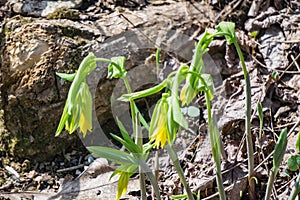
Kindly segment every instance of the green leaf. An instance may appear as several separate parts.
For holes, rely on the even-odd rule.
[[[133,174],[137,172],[138,168],[138,165],[134,165],[130,164],[132,165],[122,165],[117,168],[112,174],[110,178],[110,179],[114,176],[118,174],[120,175],[118,182],[117,199],[120,199],[123,194],[125,194],[128,186],[129,179]]]
[[[159,66],[160,60],[160,48],[157,48],[156,53],[156,65]]]
[[[287,142],[287,130],[286,128],[281,131],[281,132],[278,140],[275,146],[274,154],[273,159],[273,170],[275,174],[276,174],[282,161],[283,157],[285,153]]]
[[[154,146],[155,145],[149,142],[144,144],[143,145],[143,153],[144,155],[150,152],[151,148],[152,150]]]
[[[121,121],[117,118],[117,123],[123,138],[126,143],[134,149],[130,150],[128,148],[128,151],[137,153],[142,153],[142,151],[140,149],[134,142],[129,135],[127,131]]]
[[[172,113],[174,121],[180,125],[182,127],[187,130],[188,128],[188,124],[182,112],[180,107],[178,93],[179,87],[181,83],[185,78],[186,72],[187,72],[189,68],[186,64],[182,64],[178,70],[176,74],[173,79],[172,88],[172,92],[170,104],[172,109]]]
[[[211,100],[214,98],[214,89],[213,80],[210,74],[202,74],[200,75],[200,79],[198,85],[198,87],[197,85],[199,91],[207,91],[207,92],[210,101]]]
[[[274,73],[273,71],[271,75],[272,77],[272,78],[276,80],[277,79],[279,75],[278,71],[274,71]]]
[[[96,156],[97,156],[108,159],[109,160],[116,163],[125,165],[128,164],[137,164],[138,162],[138,160],[129,154],[122,151],[111,148],[98,146],[91,146],[86,148],[91,152]]]
[[[212,143],[212,145],[211,143],[212,149],[213,157],[217,165],[220,165],[221,153],[221,145],[220,134],[217,126],[217,122],[215,114],[213,114],[212,118],[212,122],[210,125],[209,123],[210,129],[209,131],[212,131],[212,134],[210,134],[213,138],[211,139]]]
[[[187,199],[188,197],[188,195],[187,194],[184,194],[180,195],[173,195],[169,198],[174,199]]]
[[[177,123],[182,127],[187,130],[188,128],[188,123],[185,118],[181,111],[180,104],[179,106],[179,101],[176,99],[178,98],[172,95],[170,98],[171,98],[170,104],[171,112],[172,116],[175,122]]]
[[[140,113],[138,115],[139,119],[142,124],[146,129],[147,130],[149,130],[149,125],[148,124],[142,115],[135,103],[134,102],[134,107],[137,113]]]
[[[263,113],[262,106],[261,102],[258,102],[257,109],[258,107],[258,112],[259,120],[262,121],[263,119]]]
[[[216,29],[217,29],[219,33],[224,33],[224,35],[228,45],[230,45],[234,42],[237,41],[236,35],[235,32],[235,24],[231,22],[221,22],[217,25]]]
[[[299,163],[296,161],[300,159],[298,154],[297,156],[293,155],[295,156],[291,156],[288,160],[287,164],[289,169],[292,171],[297,171],[299,169],[300,163]]]
[[[70,117],[70,115],[68,113],[68,100],[67,100],[65,105],[64,108],[63,113],[60,120],[58,127],[56,131],[55,136],[58,136],[60,134],[64,127],[67,121]]]
[[[118,100],[128,102],[128,101],[137,99],[149,96],[153,94],[155,94],[159,92],[167,86],[168,80],[166,79],[158,85],[155,86],[145,90],[123,95],[119,98],[118,99]]]
[[[160,99],[156,104],[154,108],[150,123],[149,133],[149,137],[150,139],[153,134],[154,134],[155,130],[157,127],[160,114],[160,111],[162,108],[161,109],[162,105],[162,99]]]
[[[120,175],[118,182],[117,198],[115,199],[119,200],[124,193],[125,195],[127,188],[130,176],[130,174],[129,173],[121,172]]]
[[[255,38],[258,34],[260,32],[256,31],[252,31],[250,34],[250,36]]]
[[[296,147],[297,151],[300,151],[300,132],[298,132],[298,137],[296,143]]]
[[[75,77],[77,72],[71,74],[61,73],[56,72],[56,75],[65,80],[72,82],[73,81]]]
[[[110,133],[112,137],[123,145],[125,146],[125,147],[129,152],[135,154],[133,155],[138,154],[140,155],[142,152],[138,147],[132,140],[132,142],[128,142],[118,136],[114,134]]]
[[[125,64],[126,60],[126,58],[122,56],[120,57],[112,57],[111,59],[112,63],[109,64],[108,69],[108,74],[107,78],[111,79],[114,78],[120,78],[124,76],[125,76],[126,72]]]

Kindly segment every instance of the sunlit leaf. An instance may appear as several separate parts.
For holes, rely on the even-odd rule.
[[[75,73],[70,74],[62,73],[58,73],[57,71],[56,75],[65,80],[72,82],[73,81],[75,77],[77,72]]]
[[[255,38],[258,34],[260,32],[256,31],[252,31],[250,34],[250,36]]]
[[[298,137],[296,143],[296,147],[297,151],[300,151],[300,132],[298,132]]]
[[[284,156],[287,144],[287,130],[286,128],[281,131],[281,132],[278,140],[275,146],[274,154],[273,159],[273,170],[275,174],[276,174],[282,161],[283,157]]]
[[[121,96],[118,100],[127,102],[128,101],[137,99],[149,96],[153,94],[155,94],[159,92],[167,86],[168,80],[166,79],[158,85],[155,86],[145,90],[128,94],[125,94]]]
[[[108,76],[106,76],[110,79],[115,78],[120,78],[124,76],[125,76],[126,72],[125,64],[126,60],[126,58],[122,56],[120,57],[112,57],[111,60],[114,63],[110,63],[108,67]]]
[[[298,155],[293,155],[295,156],[291,156],[288,160],[287,164],[289,169],[293,171],[297,171],[299,169],[300,163],[296,162],[299,160],[300,160],[300,156]]]
[[[129,154],[122,151],[111,148],[98,146],[91,146],[86,148],[96,156],[108,159],[109,160],[116,163],[125,165],[126,164],[137,164],[138,162],[139,161]]]
[[[175,122],[185,129],[188,129],[188,124],[185,118],[184,117],[180,107],[178,93],[179,87],[181,83],[185,78],[186,76],[186,72],[187,72],[189,68],[186,64],[182,64],[178,70],[176,74],[173,79],[172,87],[171,91],[172,91],[170,104],[171,106],[173,118]]]
[[[217,28],[218,32],[225,33],[225,35],[224,35],[226,39],[228,45],[231,45],[234,41],[238,41],[237,40],[235,32],[235,23],[229,22],[221,22],[216,26],[216,30]]]

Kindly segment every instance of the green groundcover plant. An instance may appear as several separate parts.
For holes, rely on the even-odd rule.
[[[215,37],[225,36],[228,45],[234,44],[241,62],[246,84],[246,124],[246,136],[248,156],[248,165],[249,197],[255,200],[254,180],[254,168],[253,147],[250,128],[251,95],[249,75],[246,68],[244,58],[238,43],[235,31],[235,24],[230,22],[221,22],[216,28],[214,33],[205,32],[200,40],[196,45],[192,61],[190,65],[182,63],[178,69],[170,74],[159,84],[143,91],[133,92],[126,75],[127,71],[125,65],[126,57],[112,57],[111,59],[97,58],[92,52],[83,60],[78,69],[74,74],[57,73],[57,75],[64,79],[72,82],[60,122],[56,132],[56,136],[60,134],[64,128],[71,134],[78,128],[84,137],[88,131],[92,130],[92,97],[86,79],[87,75],[95,69],[97,62],[103,62],[108,63],[108,79],[122,79],[127,89],[127,94],[123,94],[118,100],[120,101],[129,102],[132,121],[132,133],[128,133],[121,121],[116,119],[121,135],[111,134],[113,138],[119,142],[125,147],[125,151],[99,146],[91,146],[86,148],[95,155],[107,159],[119,165],[111,176],[119,175],[117,197],[118,200],[126,191],[129,180],[132,175],[139,173],[141,193],[142,199],[146,199],[146,193],[145,178],[149,179],[153,188],[156,198],[161,200],[158,184],[155,176],[150,168],[146,163],[150,151],[154,149],[166,149],[173,163],[183,185],[186,193],[179,196],[193,200],[195,196],[199,199],[199,195],[193,194],[186,180],[183,170],[180,165],[178,157],[173,145],[176,139],[176,135],[180,128],[188,129],[188,124],[182,112],[181,107],[190,104],[196,97],[197,93],[204,93],[206,101],[206,105],[208,113],[208,129],[210,137],[213,158],[216,165],[216,177],[219,194],[220,199],[225,200],[226,197],[222,179],[221,168],[221,142],[216,120],[211,108],[211,101],[214,97],[214,93],[212,77],[204,71],[203,55],[209,50],[208,46]],[[152,114],[150,124],[146,122],[135,103],[135,100],[161,92],[162,94],[156,105]],[[143,144],[142,133],[142,126],[148,132],[149,142]],[[156,56],[157,68],[159,61],[159,51],[158,50]],[[274,170],[278,169],[278,164],[282,161],[276,161],[276,166]],[[182,90],[179,88],[183,84]]]

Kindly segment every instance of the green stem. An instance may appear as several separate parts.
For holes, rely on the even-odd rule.
[[[135,141],[135,142],[141,150],[143,148],[143,144],[142,137],[140,134],[138,123],[139,122],[138,117],[138,115],[136,111],[135,106],[134,100],[130,100],[129,102],[130,104],[131,116],[132,120],[132,124]],[[142,169],[140,165],[139,170],[139,178],[140,182],[141,196],[142,200],[146,200],[146,191],[145,178],[142,172]],[[123,80],[128,93],[132,93],[132,90],[127,77],[126,76],[126,75],[122,77],[122,81]]]
[[[253,148],[251,130],[250,126],[251,114],[251,90],[250,79],[249,74],[247,70],[242,52],[238,44],[237,40],[234,40],[234,45],[237,51],[239,58],[241,62],[244,75],[246,92],[246,117],[245,121],[246,131],[246,138],[248,157],[248,171],[249,191],[249,198],[252,199],[256,199],[255,190],[255,184],[254,179],[251,178],[254,176],[254,165]]]
[[[212,151],[214,160],[216,164],[216,171],[217,169],[216,175],[217,185],[220,199],[222,200],[226,200],[226,196],[223,184],[222,176],[221,171],[221,167],[220,158],[221,152],[220,147],[221,145],[219,140],[214,140],[214,130],[213,126],[215,126],[215,125],[212,119],[211,105],[209,97],[209,96],[206,91],[205,94],[206,104],[208,115],[208,126],[209,128],[210,140],[212,147],[214,150]],[[218,144],[216,144],[214,143],[218,142]],[[220,135],[216,136],[219,137],[219,136]]]
[[[194,198],[190,188],[187,183],[184,174],[183,170],[180,165],[178,157],[172,145],[167,143],[166,148],[171,159],[173,163],[180,178],[181,182],[183,185],[187,193],[188,197],[189,200],[194,200]]]
[[[141,198],[142,200],[146,200],[147,199],[146,195],[146,191],[145,180],[144,173],[141,172],[143,171],[140,165],[139,170],[139,178],[140,186],[141,194]]]
[[[296,181],[291,193],[289,197],[289,200],[293,200],[297,197],[300,192],[300,173],[299,173]]]
[[[269,200],[271,195],[272,190],[274,181],[274,179],[276,175],[272,169],[271,172],[269,179],[268,178],[268,182],[266,192],[264,200]]]
[[[140,159],[140,163],[139,164],[141,168],[139,168],[143,170],[141,171],[146,174],[150,181],[156,195],[157,199],[157,200],[161,200],[160,195],[161,197],[159,189],[158,184],[155,177],[152,172],[152,171],[149,167],[144,161]]]

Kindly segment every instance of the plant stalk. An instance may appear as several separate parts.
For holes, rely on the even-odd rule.
[[[160,193],[159,189],[158,184],[155,177],[152,172],[152,171],[149,167],[144,161],[140,159],[140,164],[139,162],[140,168],[142,171],[142,172],[146,174],[150,181],[156,195],[157,200],[161,200]]]
[[[244,58],[241,50],[238,44],[237,40],[234,40],[234,45],[237,51],[239,58],[241,62],[244,75],[245,82],[246,98],[246,116],[245,120],[246,132],[246,140],[248,156],[248,172],[249,192],[249,199],[253,200],[256,199],[255,188],[255,183],[253,178],[254,174],[254,164],[253,147],[251,131],[250,125],[251,115],[251,90],[250,79],[249,74],[246,67]]]
[[[135,104],[133,100],[130,100],[130,105],[132,124],[135,142],[141,150],[143,148],[142,144],[143,146],[142,136],[140,136],[140,132],[138,129],[138,113],[137,113],[135,108]],[[146,187],[144,174],[143,174],[141,166],[139,166],[139,178],[141,194],[141,198],[142,200],[146,200]],[[127,77],[126,76],[126,75],[122,77],[122,81],[123,80],[128,93],[132,93],[132,90]]]
[[[296,199],[296,198],[300,192],[300,173],[299,173],[294,186],[289,197],[289,200],[293,200]]]
[[[213,151],[213,157],[216,164],[216,177],[218,190],[220,199],[222,200],[226,200],[226,196],[223,184],[222,176],[221,171],[220,154],[221,154],[220,150],[218,147],[219,152],[215,152]],[[205,93],[206,104],[208,115],[208,124],[210,137],[210,141],[212,146],[212,148],[216,148],[213,146],[215,142],[219,142],[220,143],[220,141],[215,141],[213,140],[214,136],[213,137],[214,132],[212,131],[214,131],[212,127],[215,126],[215,125],[212,119],[211,105],[210,100],[208,94]],[[215,155],[215,154],[216,153],[220,155],[219,156]],[[219,144],[219,146],[220,148],[221,144]]]
[[[264,200],[269,200],[271,195],[272,190],[274,181],[276,175],[274,171],[275,170],[271,170],[271,173],[269,178],[268,181],[266,192]]]
[[[165,146],[172,161],[180,178],[181,182],[183,185],[187,193],[188,197],[189,200],[194,200],[194,198],[190,188],[187,183],[186,178],[185,178],[183,170],[180,165],[178,157],[172,145],[170,144],[168,144]]]

